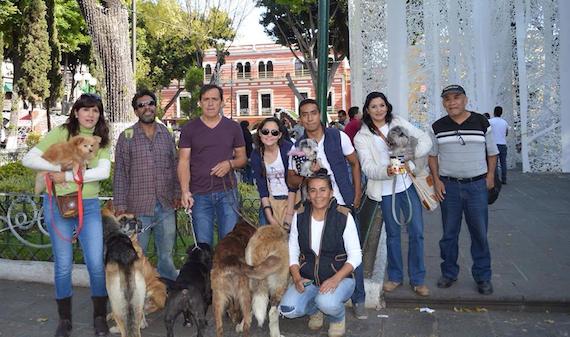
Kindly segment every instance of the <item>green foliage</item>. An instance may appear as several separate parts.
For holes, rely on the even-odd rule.
[[[38,144],[41,138],[41,134],[39,132],[35,131],[31,131],[27,136],[25,141],[28,148],[30,149],[34,147],[34,146]]]
[[[46,16],[46,4],[41,0],[31,0],[28,6],[25,7],[23,14],[22,34],[19,44],[19,55],[23,57],[21,65],[21,76],[18,80],[18,87],[19,93],[24,99],[28,99],[34,105],[38,102],[49,96],[49,82],[47,76],[50,66],[49,58],[50,52],[50,47],[48,42],[48,38]]]
[[[202,68],[198,67],[190,67],[187,72],[185,78],[185,90],[192,95],[188,101],[188,111],[187,115],[191,118],[199,117],[201,114],[201,108],[199,108],[198,103],[199,92],[201,87],[203,83],[203,72]]]
[[[91,39],[88,34],[86,25],[78,5],[77,0],[55,0],[55,7],[56,25],[62,53],[76,53],[86,48],[88,50],[91,43]]]
[[[0,167],[0,191],[5,192],[9,192],[32,193],[34,188],[35,180],[35,172],[32,170],[23,166],[20,162],[13,162]]]
[[[46,100],[46,105],[48,109],[63,95],[63,80],[61,72],[61,53],[56,24],[55,9],[55,0],[46,0],[47,10],[47,14],[46,16],[48,28],[49,45],[51,49],[50,58],[50,68],[48,73],[49,87],[49,96]]]

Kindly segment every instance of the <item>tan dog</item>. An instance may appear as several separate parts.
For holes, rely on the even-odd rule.
[[[89,161],[93,159],[99,149],[101,137],[97,136],[75,136],[70,138],[67,142],[62,142],[51,145],[42,155],[42,158],[53,164],[60,165],[64,167],[72,167],[75,175],[77,172],[86,168]],[[38,172],[35,183],[35,193],[38,194],[42,192],[45,188],[45,183],[44,179],[46,172]]]
[[[278,225],[267,225],[259,228],[250,240],[247,246],[245,255],[246,263],[254,268],[246,273],[250,278],[250,287],[252,294],[252,311],[258,322],[259,327],[263,326],[267,312],[267,305],[270,304],[269,317],[269,323],[270,337],[280,337],[278,305],[288,285],[289,271],[288,235],[282,227]]]
[[[216,337],[223,337],[223,315],[227,307],[230,317],[236,326],[236,332],[243,331],[243,336],[248,337],[251,323],[251,294],[249,286],[249,279],[245,273],[252,268],[244,262],[246,246],[256,230],[255,228],[244,221],[240,220],[229,234],[220,241],[215,251],[213,261],[213,267],[211,273],[211,284],[213,295],[212,303],[216,328]],[[241,323],[237,323],[241,318]]]
[[[137,236],[136,234],[130,237],[136,251],[139,257],[142,261],[143,270],[142,270],[146,285],[146,295],[144,309],[146,315],[162,309],[165,307],[167,293],[165,284],[160,280],[160,276],[155,267],[153,267],[144,254],[142,248],[138,242]]]

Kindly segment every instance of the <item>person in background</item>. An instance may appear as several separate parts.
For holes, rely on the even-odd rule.
[[[289,157],[288,153],[293,145],[293,143],[286,139],[282,131],[283,127],[277,118],[271,117],[263,120],[260,124],[254,137],[256,147],[253,151],[251,159],[254,176],[261,202],[259,214],[259,224],[277,224],[283,226],[288,230],[292,218],[295,199],[295,191],[287,186],[287,170],[289,166]]]
[[[464,89],[459,85],[449,85],[442,90],[442,103],[448,114],[432,124],[431,133],[433,147],[429,155],[429,165],[434,184],[436,198],[441,204],[443,235],[439,243],[442,261],[441,266],[441,276],[437,283],[438,288],[449,288],[457,279],[459,273],[458,256],[458,244],[463,214],[471,237],[471,254],[473,261],[471,272],[477,286],[478,292],[484,295],[493,294],[491,262],[491,257],[487,235],[488,227],[488,191],[494,187],[496,157],[499,152],[495,143],[489,122],[483,115],[466,110],[468,99]]]
[[[249,129],[249,123],[246,119],[240,122],[240,126],[242,129],[243,134],[246,148],[246,154],[248,161],[246,165],[242,170],[243,174],[243,181],[248,184],[253,185],[253,179],[251,163],[250,159],[253,148],[253,138],[251,133]]]
[[[347,114],[345,110],[339,110],[337,114],[338,120],[338,122],[340,125],[339,129],[344,130],[344,128],[348,122]]]
[[[490,125],[493,132],[493,136],[498,148],[499,152],[499,162],[500,166],[501,180],[502,184],[507,184],[507,144],[506,137],[508,136],[509,126],[508,124],[502,117],[503,110],[501,106],[496,106],[494,109],[494,117],[489,120]]]
[[[57,191],[58,197],[77,192],[78,186],[75,182],[71,168],[53,164],[40,157],[53,144],[69,141],[70,137],[80,135],[101,137],[100,148],[93,159],[89,162],[83,175],[82,201],[83,205],[83,228],[76,234],[81,246],[89,277],[93,308],[93,323],[96,336],[107,336],[109,332],[107,324],[107,297],[103,251],[103,230],[100,205],[98,197],[101,181],[109,178],[111,169],[109,128],[105,119],[101,98],[93,94],[82,94],[74,104],[67,122],[53,129],[42,138],[39,143],[26,154],[22,160],[23,165],[36,171],[48,171]],[[51,205],[48,196],[44,193],[43,198],[44,221],[50,234],[52,253],[54,257],[54,282],[59,322],[55,333],[55,337],[70,337],[72,328],[72,285],[73,251],[72,239],[74,231],[79,230],[78,217],[64,219],[53,199]]]
[[[362,115],[360,112],[358,107],[354,106],[349,109],[348,114],[349,118],[350,118],[349,122],[345,125],[344,131],[349,137],[352,143],[354,144],[354,138],[357,133],[360,129],[362,124],[361,121]]]

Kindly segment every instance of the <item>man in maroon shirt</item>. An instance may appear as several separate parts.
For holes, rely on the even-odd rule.
[[[214,219],[218,226],[218,238],[221,239],[232,230],[238,220],[237,207],[237,181],[233,170],[244,167],[247,162],[245,143],[241,127],[235,122],[221,115],[221,110],[223,106],[223,91],[219,86],[207,84],[203,86],[199,95],[199,102],[202,109],[202,116],[189,122],[182,128],[179,145],[180,150],[178,170],[181,192],[181,202],[183,207],[192,208],[192,218],[197,242],[213,244]]]
[[[361,115],[359,111],[359,107],[354,106],[349,109],[348,113],[350,120],[346,126],[345,125],[344,131],[349,137],[354,146],[354,142],[353,140],[356,134],[360,129],[361,125]]]

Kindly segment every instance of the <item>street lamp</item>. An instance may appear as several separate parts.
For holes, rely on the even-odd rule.
[[[74,80],[79,83],[80,83],[80,88],[83,93],[88,93],[95,92],[95,86],[96,86],[98,82],[96,78],[92,76],[89,72],[85,72],[87,73],[76,73],[74,76]]]

